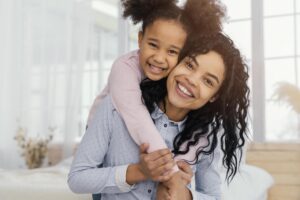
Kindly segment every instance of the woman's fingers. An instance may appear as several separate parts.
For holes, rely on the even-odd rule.
[[[178,161],[177,164],[180,170],[186,173],[191,175],[192,177],[193,173],[191,166],[187,163],[183,161]]]
[[[167,172],[171,170],[174,165],[176,164],[173,158],[171,151],[168,149],[157,150],[157,151],[151,153],[147,153],[147,150],[149,146],[148,144],[143,144],[141,145],[140,146],[140,168],[142,173],[147,177],[155,181],[167,180],[169,177],[167,173]]]
[[[181,172],[182,179],[187,183],[185,184],[190,184],[193,176],[193,172],[191,166],[187,163],[183,161],[178,161],[177,164],[182,173]]]
[[[162,149],[160,150],[159,150],[152,152],[148,154],[152,161],[155,161],[162,158],[168,158],[166,157],[172,158],[172,154],[170,150],[168,149]]]
[[[148,147],[149,149],[149,144],[148,143],[144,143],[140,145],[140,153],[142,154],[143,153],[147,153]]]

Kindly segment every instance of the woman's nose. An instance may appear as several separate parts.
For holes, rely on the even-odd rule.
[[[197,74],[198,73],[192,72],[186,76],[186,79],[189,84],[194,87],[195,87],[197,86],[199,81],[199,78]]]

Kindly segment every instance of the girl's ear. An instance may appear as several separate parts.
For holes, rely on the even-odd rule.
[[[142,31],[139,31],[138,36],[138,40],[139,50],[142,46],[143,34],[143,32]]]

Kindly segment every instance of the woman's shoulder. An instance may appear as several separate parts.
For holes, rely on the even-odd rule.
[[[104,112],[105,114],[109,114],[113,113],[116,110],[112,102],[112,98],[110,94],[108,94],[102,98],[100,103],[98,105],[96,109],[96,115],[100,116],[99,115],[100,112],[102,116]]]

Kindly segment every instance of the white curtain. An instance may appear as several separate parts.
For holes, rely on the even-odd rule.
[[[27,135],[32,137],[43,136],[49,134],[49,129],[55,128],[54,135],[54,141],[64,143],[64,157],[71,155],[75,139],[82,130],[80,119],[81,114],[82,74],[84,67],[87,62],[89,45],[92,27],[91,16],[92,12],[89,0],[0,0],[0,168],[15,168],[24,167],[24,160],[20,156],[20,149],[14,139],[18,126],[27,129]]]

